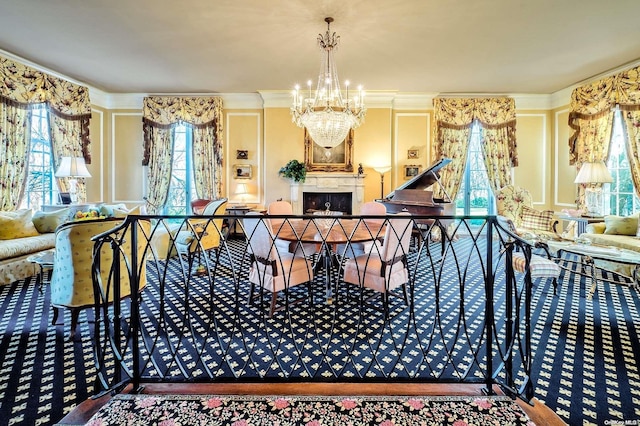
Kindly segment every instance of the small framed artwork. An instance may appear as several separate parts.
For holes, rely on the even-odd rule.
[[[404,168],[405,171],[404,176],[405,179],[410,179],[416,176],[420,173],[422,166],[420,165],[405,165]]]
[[[252,178],[252,167],[251,165],[247,165],[241,164],[243,165],[234,165],[234,178],[239,179],[248,179]]]
[[[59,198],[60,204],[67,205],[71,204],[71,194],[68,192],[59,192]]]
[[[419,150],[417,149],[409,149],[408,151],[407,158],[410,159],[418,159],[419,157]]]
[[[248,151],[246,150],[237,150],[236,157],[237,159],[241,159],[245,160],[248,159]]]

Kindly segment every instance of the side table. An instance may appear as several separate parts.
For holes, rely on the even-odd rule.
[[[239,219],[253,209],[246,206],[231,206],[226,208],[226,214],[234,217],[229,218],[228,223],[228,237],[238,237],[242,235],[242,233],[238,231],[237,227]]]
[[[44,282],[44,274],[45,270],[53,269],[54,261],[55,249],[51,249],[33,255],[28,257],[27,260],[28,261],[35,264],[39,266],[39,271],[36,277],[36,284],[40,292],[42,292],[42,286]]]
[[[594,217],[576,216],[562,215],[557,217],[564,221],[572,221],[576,222],[576,237],[579,237],[581,234],[586,232],[586,228],[588,224],[592,223],[603,222],[604,220],[604,216]]]

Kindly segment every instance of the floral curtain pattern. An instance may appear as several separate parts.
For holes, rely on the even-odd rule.
[[[28,110],[14,102],[8,102],[4,99],[0,99],[0,176],[4,176],[0,183],[0,211],[13,211],[18,207],[26,183],[28,171],[28,157],[30,142],[30,116]]]
[[[569,119],[569,125],[573,131],[569,139],[569,165],[576,165],[578,171],[584,162],[607,161],[613,123],[614,111],[617,106],[623,113],[624,123],[628,137],[626,142],[632,177],[637,195],[640,195],[640,162],[637,158],[640,145],[640,135],[637,130],[638,123],[636,114],[640,107],[640,66],[622,72],[579,87],[572,92]],[[584,194],[585,184],[578,186],[578,192],[577,203],[579,208],[584,205]]]
[[[515,134],[515,101],[511,98],[435,98],[434,103],[436,125],[435,130],[435,143],[433,149],[434,158],[446,157],[452,159],[452,163],[441,171],[441,180],[447,192],[454,199],[459,190],[466,163],[470,132],[475,119],[482,126],[482,134],[481,143],[490,184],[494,193],[511,182],[511,168],[518,164]],[[443,196],[436,188],[436,196]]]
[[[153,142],[150,147],[148,163],[148,193],[145,198],[147,203],[147,210],[149,214],[159,214],[161,207],[165,204],[170,186],[172,165],[172,129],[151,127],[145,130],[145,137],[149,136]]]
[[[193,124],[193,151],[195,184],[198,197],[211,199],[219,198],[222,193],[222,168],[223,164],[222,145],[222,99],[218,97],[189,97],[153,96],[144,98],[143,113],[144,145],[143,166],[149,166],[148,171],[151,192],[164,193],[164,198],[148,196],[148,201],[152,207],[164,205],[168,191],[171,172],[171,155],[172,147],[166,148],[164,140],[156,140],[155,137],[166,135],[156,131],[162,129],[167,130],[181,122]],[[151,188],[151,182],[161,183],[167,182],[167,188]],[[169,167],[164,163],[169,162]]]
[[[55,169],[60,161],[60,155],[70,155],[83,156],[87,164],[91,163],[89,130],[91,111],[88,88],[69,82],[22,64],[0,56],[0,102],[4,107],[0,112],[0,123],[15,122],[17,113],[14,108],[22,109],[24,115],[29,116],[27,111],[31,105],[45,103],[49,106],[49,113]],[[4,125],[0,132],[3,143],[11,145],[12,153],[6,153],[7,158],[1,158],[5,176],[12,176],[20,180],[12,184],[21,187],[19,193],[21,197],[28,173],[27,166],[30,138],[27,131],[21,130],[21,125],[13,126]],[[84,181],[80,179],[78,187],[78,200],[83,202],[86,198]],[[3,188],[3,204],[13,205],[15,209],[20,201],[10,197],[6,198]],[[67,182],[61,179],[59,183],[61,191],[67,190]],[[28,136],[26,142],[21,139]],[[23,150],[21,155],[18,150]]]

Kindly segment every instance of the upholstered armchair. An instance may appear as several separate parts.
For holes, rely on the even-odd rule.
[[[378,295],[376,294],[365,299],[365,303],[369,303],[373,308],[388,314],[389,300],[390,295],[400,297],[408,304],[407,290],[405,285],[409,279],[409,272],[407,266],[407,256],[409,252],[413,227],[413,223],[410,213],[404,212],[398,214],[387,222],[383,243],[377,241],[369,247],[368,252],[346,261],[344,268],[344,282],[360,287],[360,292],[366,288],[374,290],[382,298],[382,307],[370,303]],[[393,291],[402,287],[402,294]]]
[[[270,220],[257,212],[249,212],[243,219],[245,233],[248,240],[248,251],[251,255],[251,264],[249,274],[250,287],[249,298],[249,303],[253,301],[256,286],[271,293],[271,301],[269,314],[270,318],[275,311],[283,309],[287,305],[277,307],[278,293],[285,292],[285,297],[288,297],[288,289],[303,283],[308,283],[308,298],[312,298],[311,283],[314,275],[312,262],[304,257],[295,256],[286,249],[280,249],[275,243],[275,239]],[[290,301],[286,299],[288,304],[300,302],[303,298]]]
[[[195,256],[219,247],[222,239],[223,218],[227,205],[227,198],[223,198],[209,202],[202,211],[202,218],[193,219],[189,219],[185,225],[177,234],[175,240],[175,244],[178,254],[186,256],[190,270],[192,266]]]
[[[533,234],[545,237],[559,237],[556,229],[559,222],[554,216],[554,212],[549,210],[543,211],[536,210],[532,206],[532,198],[530,192],[523,188],[511,185],[507,185],[497,192],[496,196],[497,214],[505,219],[510,229],[519,235]]]
[[[80,311],[95,304],[92,270],[94,243],[92,237],[115,228],[124,221],[120,219],[91,220],[66,223],[58,227],[55,234],[55,249],[53,273],[50,284],[51,294],[51,301],[54,311],[52,324],[56,325],[60,309],[65,308],[71,310],[71,329],[70,338],[74,338]],[[113,260],[113,254],[110,244],[104,244],[100,252],[100,273],[102,285],[109,303],[113,302],[114,294],[113,277],[109,277]],[[138,240],[138,264],[140,268],[140,290],[146,285],[146,270],[144,256],[144,248],[147,242],[141,234],[145,231],[141,230]],[[126,264],[131,262],[123,258],[120,267],[120,295],[124,298],[131,294],[128,271]],[[124,255],[131,253],[131,243],[132,239],[130,235],[123,235],[122,251]],[[149,223],[141,220],[138,225],[148,227]]]

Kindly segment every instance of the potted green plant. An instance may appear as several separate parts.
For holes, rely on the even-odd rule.
[[[289,161],[289,162],[279,170],[278,174],[283,177],[291,179],[296,182],[304,182],[306,178],[306,168],[305,164],[294,159]]]

